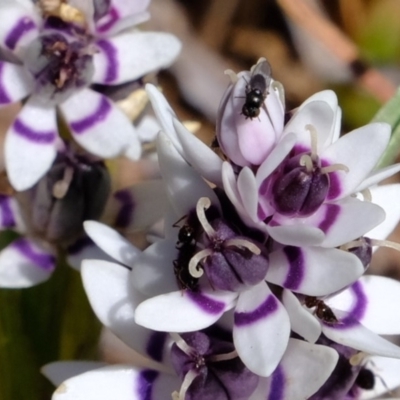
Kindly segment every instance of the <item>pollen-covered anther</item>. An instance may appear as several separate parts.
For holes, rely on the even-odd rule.
[[[306,154],[305,154],[303,155],[302,155],[299,161],[299,164],[304,167],[306,168],[307,172],[312,172],[314,167],[313,162],[313,161],[310,155]]]
[[[230,239],[225,241],[224,244],[225,248],[230,246],[235,247],[242,247],[247,249],[251,252],[256,255],[260,255],[261,254],[261,250],[253,243],[245,239],[241,239],[233,238],[235,239]]]
[[[190,275],[195,278],[199,278],[204,274],[204,270],[199,265],[200,261],[213,254],[212,250],[207,248],[207,249],[202,250],[195,254],[191,259],[188,267]]]
[[[230,69],[228,69],[224,71],[224,74],[228,76],[230,79],[232,83],[232,84],[236,84],[238,81],[238,77],[236,73],[232,70]]]
[[[364,352],[358,352],[349,359],[349,361],[350,365],[354,366],[358,366],[362,364],[369,356],[370,355]]]
[[[73,168],[71,167],[66,167],[64,171],[64,175],[62,180],[57,181],[53,186],[52,193],[54,197],[58,199],[62,199],[66,195],[68,191],[73,178],[74,172]]]

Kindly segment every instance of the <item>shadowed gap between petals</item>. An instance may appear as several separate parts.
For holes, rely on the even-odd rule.
[[[271,377],[270,391],[268,396],[268,400],[283,400],[284,396],[284,393],[285,377],[282,369],[279,365],[273,373]]]
[[[17,45],[18,42],[22,37],[24,35],[31,30],[35,28],[36,28],[36,26],[33,21],[26,17],[23,17],[17,22],[13,28],[8,34],[5,39],[5,44],[9,49],[14,50]]]
[[[115,219],[115,226],[119,228],[125,228],[129,226],[132,222],[133,212],[135,208],[135,203],[133,199],[132,194],[127,190],[121,190],[114,193],[114,198],[120,202],[121,206],[119,210]]]
[[[163,358],[163,352],[167,336],[168,335],[164,332],[152,332],[147,343],[146,350],[147,355],[152,359],[156,361],[161,362]]]
[[[225,304],[216,300],[212,299],[201,293],[197,292],[186,291],[188,292],[184,293],[187,295],[190,300],[191,300],[204,311],[210,314],[220,314],[225,308]]]
[[[0,200],[1,220],[1,224],[3,228],[10,228],[15,227],[16,223],[13,212],[11,207],[10,200],[11,200],[9,196],[1,195],[0,196]]]
[[[71,127],[76,134],[81,134],[88,130],[92,128],[97,124],[101,123],[105,120],[112,109],[111,105],[105,97],[101,95],[101,99],[99,103],[97,108],[95,109],[93,113],[85,117],[78,121],[71,123]]]
[[[265,301],[257,308],[253,311],[249,312],[235,312],[234,317],[234,322],[235,326],[244,326],[252,324],[257,322],[265,318],[276,311],[278,308],[278,304],[276,299],[273,295],[269,295]]]
[[[137,390],[138,399],[141,400],[154,400],[152,396],[152,391],[154,382],[157,378],[159,376],[159,372],[152,370],[143,370],[139,375],[138,379]]]
[[[285,246],[283,251],[289,263],[289,268],[285,282],[283,283],[283,287],[288,289],[295,290],[299,288],[303,280],[304,276],[304,258],[302,253],[301,248],[292,246]]]
[[[87,236],[85,236],[78,239],[67,248],[67,251],[69,255],[74,255],[78,254],[87,247],[91,246],[95,246],[94,242]]]
[[[37,131],[24,124],[21,120],[17,118],[14,123],[13,127],[15,131],[18,135],[27,139],[32,142],[34,142],[37,144],[49,144],[54,141],[56,137],[56,133],[53,131]]]
[[[119,15],[117,9],[113,7],[112,6],[108,12],[108,14],[101,19],[101,23],[96,27],[97,32],[102,33],[109,30],[110,29],[114,26],[119,19]]]
[[[55,267],[55,257],[52,255],[38,252],[26,239],[19,239],[13,242],[11,246],[17,250],[20,254],[33,263],[33,264],[46,271],[53,271]]]
[[[104,79],[104,83],[111,83],[117,79],[118,67],[118,54],[117,50],[109,41],[105,40],[98,40],[97,45],[103,52],[106,57],[107,63],[106,67],[106,71]]]

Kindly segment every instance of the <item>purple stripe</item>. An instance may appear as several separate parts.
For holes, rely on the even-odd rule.
[[[210,314],[219,314],[223,312],[225,308],[225,304],[222,302],[220,302],[210,298],[199,292],[196,292],[186,291],[185,295],[187,295],[190,300],[191,300],[204,311]]]
[[[327,233],[336,221],[340,213],[340,206],[335,204],[325,204],[326,210],[325,216],[322,222],[318,226],[323,232]]]
[[[2,227],[7,228],[15,227],[16,224],[13,212],[11,206],[11,200],[10,196],[0,195],[0,201],[1,219],[1,223]]]
[[[114,82],[117,78],[118,70],[118,54],[117,50],[109,41],[105,40],[99,40],[97,43],[98,47],[100,47],[104,53],[107,59],[106,73],[104,79],[103,83],[110,83]]]
[[[276,299],[273,295],[269,295],[267,298],[258,308],[251,312],[240,312],[234,314],[234,322],[235,326],[242,326],[252,324],[257,322],[265,318],[276,311],[278,308],[278,304]]]
[[[101,21],[105,21],[97,26],[96,28],[98,33],[103,33],[113,27],[113,26],[119,19],[119,15],[117,10],[113,7],[109,10],[109,11],[107,15],[102,18]]]
[[[56,135],[55,131],[38,131],[31,128],[24,124],[21,120],[17,118],[14,123],[13,127],[16,133],[32,142],[43,144],[49,144],[55,141]]]
[[[335,172],[329,173],[329,189],[327,197],[327,200],[332,200],[338,198],[342,191],[341,189],[340,178],[340,173],[342,174],[345,172],[341,171],[343,172]],[[324,160],[321,160],[321,166],[324,167],[331,165],[332,164]]]
[[[167,335],[165,332],[153,332],[151,334],[146,347],[146,352],[150,357],[152,359],[156,361],[161,362],[163,359],[163,353]]]
[[[139,381],[137,387],[137,393],[139,397],[140,400],[152,400],[152,391],[154,382],[157,378],[159,376],[159,372],[152,370],[144,370],[140,373],[139,377]]]
[[[271,382],[269,395],[267,400],[282,400],[284,397],[285,377],[282,368],[278,366],[274,372],[271,377]],[[305,367],[307,366],[302,366]]]
[[[26,258],[34,264],[40,268],[46,271],[50,272],[54,270],[55,266],[55,258],[53,255],[39,252],[30,244],[28,240],[22,238],[17,240],[12,243],[12,247],[13,247]]]
[[[119,228],[126,228],[131,224],[133,216],[133,212],[135,208],[135,203],[132,196],[131,192],[128,190],[121,190],[114,193],[114,198],[121,203],[121,207],[116,217],[115,222],[115,226]]]
[[[102,96],[98,106],[94,112],[86,117],[78,121],[71,123],[70,125],[75,134],[80,134],[85,133],[85,131],[92,128],[97,124],[101,123],[105,120],[112,109],[111,105],[104,96]]]
[[[8,104],[12,102],[11,98],[8,95],[3,83],[4,83],[3,68],[4,70],[5,64],[6,63],[0,62],[0,104]]]
[[[5,44],[9,49],[14,50],[18,42],[24,34],[33,29],[37,27],[36,26],[31,19],[30,19],[26,17],[22,17],[17,23],[14,27],[5,38]]]
[[[305,270],[303,252],[302,254],[301,248],[292,246],[287,246],[282,249],[289,263],[289,270],[285,282],[283,283],[283,287],[294,290],[298,289],[303,281]]]

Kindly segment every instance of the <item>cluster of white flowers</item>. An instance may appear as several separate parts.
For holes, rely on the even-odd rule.
[[[400,164],[379,170],[375,167],[389,144],[390,126],[384,123],[369,124],[341,137],[341,112],[334,92],[326,91],[313,95],[294,111],[285,110],[283,86],[272,79],[270,64],[263,58],[249,71],[227,72],[232,81],[221,101],[216,127],[216,148],[211,149],[186,129],[157,88],[149,84],[146,89],[161,128],[157,140],[157,153],[162,182],[148,182],[113,194],[110,201],[115,227],[146,227],[163,216],[164,237],[153,237],[152,244],[142,252],[112,228],[98,221],[110,196],[109,176],[103,159],[124,155],[137,160],[141,154],[140,136],[131,121],[103,92],[105,87],[129,83],[172,63],[181,45],[172,35],[130,29],[148,18],[149,0],[100,0],[62,1],[0,0],[0,107],[27,99],[5,137],[5,163],[10,182],[19,193],[15,196],[0,195],[0,228],[26,233],[0,252],[0,287],[28,287],[47,280],[56,266],[56,248],[66,248],[70,264],[81,270],[88,298],[100,321],[130,347],[153,362],[154,368],[86,362],[57,363],[46,366],[43,372],[58,386],[53,400],[170,400],[304,400],[345,400],[374,398],[399,385],[400,348],[379,335],[400,335],[400,314],[394,309],[400,302],[400,284],[392,279],[365,274],[375,248],[389,243],[384,241],[400,219],[400,184],[377,185],[400,170]],[[82,236],[82,221],[87,234]]]

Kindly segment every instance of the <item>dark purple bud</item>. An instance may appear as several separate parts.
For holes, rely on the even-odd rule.
[[[75,41],[69,41],[62,33],[53,33],[40,36],[32,42],[26,51],[24,61],[27,68],[31,73],[35,81],[34,93],[36,94],[39,101],[46,105],[51,105],[58,104],[65,100],[77,90],[90,84],[94,71],[91,51],[88,50],[86,43]]]
[[[289,159],[285,165],[282,172],[276,176],[272,186],[272,194],[273,204],[276,210],[283,215],[304,217],[312,214],[319,208],[326,198],[329,190],[329,178],[328,174],[322,172],[316,161],[312,161],[312,166],[304,166],[299,163],[302,157],[307,155],[301,154]],[[310,162],[312,157],[308,157]]]
[[[257,386],[259,377],[247,369],[243,363],[235,353],[233,343],[229,341],[214,338],[203,332],[181,334],[187,348],[183,350],[176,344],[172,345],[171,354],[172,364],[178,375],[183,380],[189,372],[193,372],[196,376],[190,385],[185,396],[185,400],[244,400],[249,398]],[[219,356],[228,355],[227,359]]]
[[[268,254],[263,250],[263,246],[246,237],[240,236],[233,231],[221,218],[212,222],[215,233],[209,240],[208,247],[212,249],[212,254],[205,259],[203,267],[211,286],[216,289],[232,291],[241,291],[257,284],[265,279],[269,264]]]
[[[86,219],[99,219],[105,206],[110,190],[110,179],[108,171],[103,162],[93,161],[77,155],[73,158],[60,155],[49,171],[32,189],[20,194],[19,199],[30,218],[30,226],[36,235],[42,236],[45,240],[59,244],[66,244],[76,239],[77,236],[83,232],[82,225]]]
[[[368,267],[371,261],[372,257],[372,248],[371,241],[368,237],[362,237],[357,240],[360,242],[360,245],[355,247],[349,248],[348,251],[357,256],[361,261],[365,269]]]

